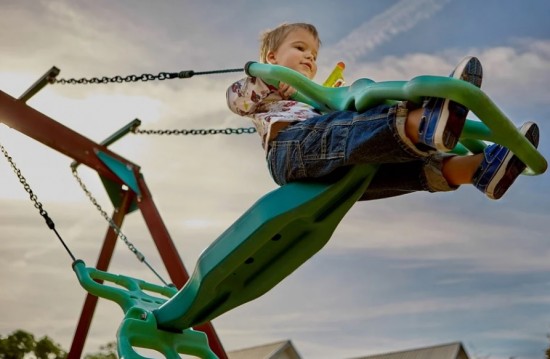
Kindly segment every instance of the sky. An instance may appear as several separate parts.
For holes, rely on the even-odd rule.
[[[357,203],[344,218],[327,246],[264,296],[220,316],[212,322],[226,351],[290,339],[303,358],[341,359],[461,341],[472,358],[541,358],[550,344],[550,240],[550,176],[521,176],[502,200],[492,201],[470,185],[451,193],[416,193],[396,198]],[[536,121],[541,129],[540,153],[550,159],[550,47],[549,2],[545,0],[393,0],[291,1],[237,0],[232,2],[119,0],[115,1],[3,0],[0,4],[0,90],[16,98],[54,65],[61,70],[59,78],[83,78],[190,70],[205,71],[241,68],[248,61],[257,60],[259,33],[284,22],[306,21],[317,25],[322,41],[317,81],[321,83],[338,61],[345,61],[347,84],[364,77],[377,81],[406,80],[425,74],[447,76],[464,56],[476,55],[484,65],[483,90],[518,127],[525,121]],[[109,148],[140,166],[148,187],[188,271],[192,271],[200,253],[259,198],[277,187],[269,176],[258,136],[151,136],[129,134]],[[85,295],[71,268],[71,260],[34,207],[5,158],[0,158],[0,309],[0,336],[19,329],[50,337],[69,349]],[[173,80],[101,85],[49,85],[28,101],[28,105],[98,143],[137,117],[142,121],[141,129],[239,128],[252,126],[250,122],[231,113],[225,104],[225,89],[245,74],[229,73]],[[8,151],[74,254],[94,266],[108,225],[71,175],[71,159],[0,123],[0,144]],[[102,300],[98,306],[84,351],[90,353],[113,339],[123,314],[116,304]],[[127,215],[122,231],[162,276],[169,278],[140,213]],[[108,271],[158,283],[154,275],[119,242]],[[79,175],[107,214],[113,209],[97,174],[81,165]]]

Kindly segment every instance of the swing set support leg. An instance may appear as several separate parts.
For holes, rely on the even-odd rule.
[[[152,200],[152,196],[141,175],[134,168],[134,175],[138,183],[140,194],[137,198],[137,202],[138,206],[155,244],[173,283],[179,289],[189,280],[189,275],[181,259],[168,231],[155,205]]]

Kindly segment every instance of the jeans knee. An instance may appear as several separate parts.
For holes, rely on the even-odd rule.
[[[268,166],[271,176],[278,185],[283,185],[294,180],[304,178],[306,175],[305,167],[299,141],[272,141],[271,147],[268,153],[267,162],[268,160]]]

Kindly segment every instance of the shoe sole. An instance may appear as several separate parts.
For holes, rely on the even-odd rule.
[[[462,105],[448,99],[443,103],[441,118],[446,119],[444,124],[441,124],[435,134],[434,139],[441,139],[441,142],[435,140],[436,149],[447,152],[452,150],[458,142],[464,126],[468,112],[467,108]],[[465,81],[474,85],[479,88],[481,87],[482,79],[482,66],[480,61],[475,57],[466,57],[460,62],[451,74],[451,77]],[[455,108],[459,107],[466,112],[464,116],[449,121],[450,112],[449,109],[451,105]]]
[[[481,62],[475,57],[465,57],[457,66],[454,71],[450,75],[450,77],[456,78],[470,83],[479,88],[480,88],[482,84],[483,72]],[[460,74],[460,76],[456,76],[455,74]]]
[[[468,112],[465,107],[453,101],[446,99],[442,107],[440,121],[445,120],[441,125],[439,125],[434,136],[436,149],[446,152],[451,151],[455,147],[458,142],[464,126]],[[450,117],[457,111],[461,110],[465,112],[464,116],[458,116],[451,120]],[[437,141],[438,138],[442,141]]]
[[[487,186],[486,193],[489,198],[497,200],[503,196],[520,174],[524,171],[527,166],[511,151],[510,151],[504,160],[502,164],[493,177],[502,177],[494,186]],[[529,122],[521,127],[520,131],[527,139],[530,142],[537,148],[539,140],[539,128],[535,123]]]

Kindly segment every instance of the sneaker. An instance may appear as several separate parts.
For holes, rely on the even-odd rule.
[[[473,185],[481,191],[485,193],[489,198],[497,200],[501,198],[516,179],[525,170],[526,166],[514,153],[504,146],[497,144],[493,144],[484,148],[484,158],[479,168],[473,177]],[[539,129],[536,123],[531,122],[527,122],[520,128],[520,132],[536,147],[538,147],[539,137]]]
[[[468,82],[480,88],[482,83],[483,72],[481,62],[477,58],[473,57],[465,57],[457,66],[449,76],[450,77],[460,79],[464,81]]]
[[[420,143],[437,150],[445,152],[451,151],[456,145],[458,141],[463,128],[469,110],[464,106],[448,99],[432,97],[425,100],[423,107],[424,111],[419,128],[419,137]],[[465,57],[449,76],[469,82],[479,88],[482,81],[482,66],[479,60],[475,57]]]

